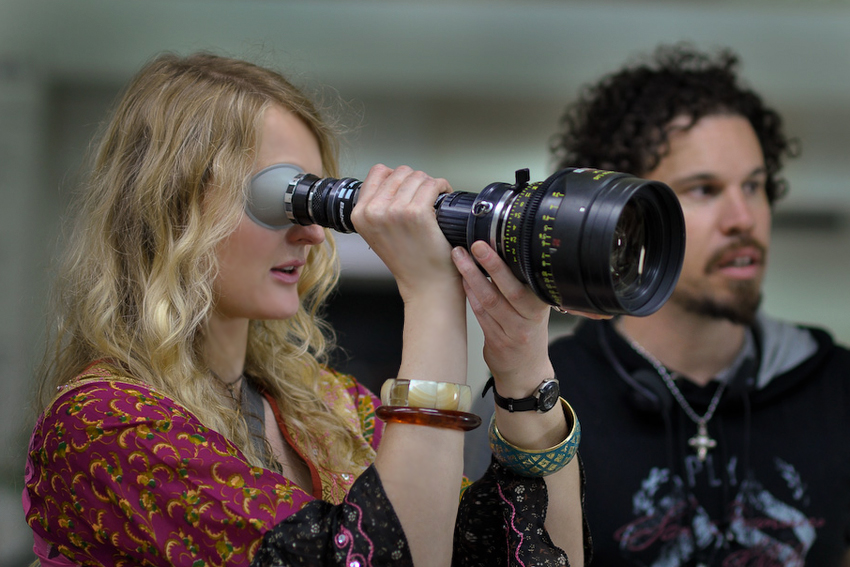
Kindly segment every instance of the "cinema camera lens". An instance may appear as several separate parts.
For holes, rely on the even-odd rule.
[[[608,315],[646,316],[658,310],[671,295],[681,271],[685,245],[684,218],[676,196],[665,184],[615,172],[584,168],[565,168],[542,181],[529,183],[528,169],[516,171],[515,183],[492,183],[478,193],[456,192],[440,196],[435,205],[438,224],[451,245],[469,248],[477,239],[489,242],[518,278],[529,286],[539,298],[556,307]],[[274,229],[294,224],[316,224],[346,233],[355,231],[350,219],[362,182],[352,178],[320,178],[291,165],[281,164],[264,169],[252,179],[247,212],[257,223]]]

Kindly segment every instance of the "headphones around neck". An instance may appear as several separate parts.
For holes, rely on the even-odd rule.
[[[630,387],[629,398],[636,408],[642,411],[650,413],[666,413],[671,410],[674,402],[672,395],[655,370],[647,368],[640,368],[630,374],[617,357],[606,333],[606,324],[596,325],[600,345],[606,358],[611,364],[618,376]],[[756,357],[747,357],[735,372],[728,382],[727,394],[731,394],[735,397],[743,395],[747,391],[754,389],[756,382],[754,378],[758,370],[759,350],[759,339],[755,336]]]
[[[600,345],[606,358],[611,364],[617,374],[629,387],[629,399],[638,410],[649,413],[666,413],[670,411],[673,401],[671,394],[655,370],[641,368],[632,373],[627,372],[625,368],[616,356],[606,334],[605,324],[600,324],[596,326]]]

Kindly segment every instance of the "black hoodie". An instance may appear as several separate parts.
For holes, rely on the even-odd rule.
[[[581,455],[587,476],[586,511],[594,541],[594,564],[604,566],[626,565],[835,566],[850,544],[850,351],[835,345],[827,332],[788,325],[760,315],[743,352],[731,370],[703,388],[679,376],[675,383],[698,416],[704,415],[721,381],[727,382],[716,412],[708,423],[708,434],[716,443],[702,462],[687,441],[696,434],[696,426],[665,387],[656,370],[615,331],[611,322],[583,322],[573,335],[553,341],[549,352],[564,396],[576,411],[582,426]]]

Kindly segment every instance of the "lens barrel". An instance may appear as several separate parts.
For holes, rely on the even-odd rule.
[[[518,227],[505,227],[505,257],[518,256],[526,278],[533,289],[552,304],[605,314],[649,315],[661,307],[673,291],[681,270],[685,247],[685,231],[684,218],[677,197],[666,185],[620,173],[588,169],[566,168],[538,184],[531,184],[522,189],[505,218],[508,224],[517,223]],[[516,241],[508,235],[515,233],[522,235]]]
[[[665,184],[615,172],[584,168],[566,168],[539,182],[529,183],[528,170],[518,170],[515,183],[492,183],[478,193],[456,192],[440,196],[435,205],[437,222],[451,245],[469,248],[477,239],[487,241],[499,254],[518,279],[529,285],[536,295],[553,306],[608,315],[646,316],[658,310],[671,295],[681,271],[685,246],[684,218],[677,197]],[[284,188],[283,206],[288,220],[299,225],[316,224],[346,233],[355,231],[350,219],[362,182],[352,178],[319,178],[310,174],[291,174],[291,166],[278,165],[262,171],[254,177],[247,212],[256,220],[262,214],[252,210],[254,202],[269,203],[268,186]],[[264,210],[263,214],[278,219],[280,207],[272,216]]]

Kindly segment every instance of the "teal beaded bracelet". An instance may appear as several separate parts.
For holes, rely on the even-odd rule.
[[[528,477],[543,477],[559,471],[572,461],[577,451],[581,436],[581,430],[579,421],[573,409],[564,398],[560,398],[565,416],[570,427],[570,431],[565,439],[559,444],[547,449],[537,450],[530,450],[517,447],[503,438],[496,425],[495,413],[491,419],[489,429],[489,440],[491,449],[496,459],[502,466],[518,475]]]

